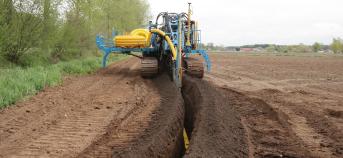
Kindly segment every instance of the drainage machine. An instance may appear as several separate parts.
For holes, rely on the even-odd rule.
[[[211,68],[211,64],[207,52],[201,48],[201,31],[198,29],[197,22],[191,20],[192,9],[191,11],[191,3],[189,3],[188,13],[179,13],[181,14],[173,13],[163,12],[158,15],[154,24],[151,20],[149,23],[148,29],[135,29],[128,35],[120,35],[116,36],[114,32],[111,39],[105,39],[104,36],[97,35],[96,40],[97,47],[104,53],[102,64],[105,68],[107,59],[110,53],[120,53],[132,55],[141,58],[141,76],[146,77],[152,77],[163,71],[168,71],[171,78],[176,83],[178,87],[182,87],[182,75],[184,71],[191,76],[201,78],[204,76],[204,67],[206,67],[209,72]],[[142,56],[130,53],[131,52],[141,52]],[[203,59],[199,58],[200,55]]]

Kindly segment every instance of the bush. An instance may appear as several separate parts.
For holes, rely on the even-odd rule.
[[[331,49],[334,53],[343,53],[343,40],[340,38],[334,38],[332,44],[330,45]]]
[[[5,59],[5,57],[0,54],[0,68],[6,68],[14,66],[13,65],[13,64]]]
[[[49,65],[50,62],[49,57],[49,53],[47,49],[46,52],[41,52],[43,51],[39,49],[35,49],[37,50],[34,50],[24,54],[20,57],[18,62],[19,66],[26,67],[44,66]]]

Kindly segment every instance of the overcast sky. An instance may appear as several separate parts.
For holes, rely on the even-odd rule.
[[[203,40],[204,43],[212,42],[216,44],[229,45],[237,45],[270,43],[281,44],[297,44],[301,43],[308,44],[312,44],[317,41],[328,45],[334,37],[343,37],[343,0],[148,0],[153,17],[155,18],[158,13],[163,11],[174,12],[187,12],[187,2],[192,2],[194,18],[199,21],[199,24],[202,30]]]

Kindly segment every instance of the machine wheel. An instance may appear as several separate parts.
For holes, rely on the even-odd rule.
[[[152,77],[158,74],[158,60],[154,57],[143,57],[143,59],[141,59],[141,76],[144,77]]]
[[[184,64],[186,73],[191,76],[193,77],[202,78],[203,78],[204,74],[204,67],[203,63],[199,60],[191,58],[189,58],[184,60],[185,62]]]

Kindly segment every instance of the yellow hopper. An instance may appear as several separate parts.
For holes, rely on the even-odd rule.
[[[148,29],[135,29],[128,35],[126,35],[116,36],[114,39],[115,46],[121,48],[145,48],[150,46],[150,42],[151,34]]]

